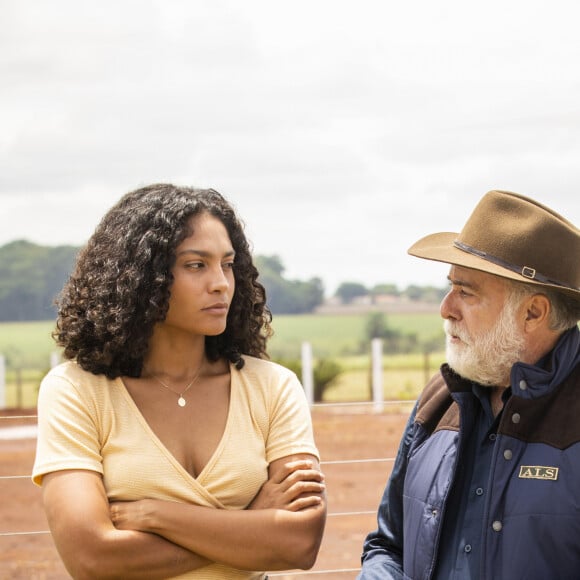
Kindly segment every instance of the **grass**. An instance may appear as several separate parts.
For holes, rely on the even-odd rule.
[[[270,343],[270,354],[275,359],[300,359],[301,343],[307,341],[311,343],[314,359],[332,358],[339,363],[343,371],[324,392],[324,402],[367,401],[371,399],[371,368],[370,350],[366,347],[361,355],[361,344],[364,340],[367,315],[320,315],[276,316],[273,321],[274,335]],[[384,399],[414,399],[427,381],[443,362],[444,355],[440,352],[427,355],[422,353],[402,354],[384,354],[382,359],[383,373],[382,378]],[[418,314],[389,314],[386,319],[389,327],[407,334],[416,334],[420,342],[427,342],[443,335],[441,318],[438,313]]]
[[[32,408],[36,406],[39,385],[46,371],[25,370],[27,371],[14,371],[6,373],[5,408]]]
[[[431,376],[436,372],[441,355],[433,358],[429,369],[397,368],[383,368],[382,378],[383,394],[383,400],[402,399],[415,399]],[[361,369],[355,370],[349,369],[339,375],[335,381],[324,391],[323,402],[339,402],[368,401],[372,399],[371,390],[370,369]]]
[[[365,327],[368,315],[349,314],[345,315],[297,315],[275,316],[272,324],[274,335],[270,342],[270,355],[275,358],[300,358],[301,342],[308,341],[312,346],[314,356],[321,358],[349,356],[360,352],[360,346],[365,337]],[[407,334],[416,334],[420,341],[428,341],[443,335],[441,318],[438,313],[422,313],[420,314],[389,314],[386,318],[389,327]]]
[[[316,359],[330,358],[337,361],[343,370],[333,385],[326,390],[324,397],[326,401],[362,401],[369,400],[370,352],[361,354],[361,343],[364,339],[367,315],[310,315],[276,316],[273,322],[274,335],[270,343],[270,354],[273,359],[300,359],[302,342],[307,341],[312,345],[313,354]],[[7,407],[21,406],[34,408],[41,378],[51,366],[51,356],[58,351],[50,335],[55,325],[53,321],[0,323],[0,355],[4,356],[6,383],[5,403]],[[426,377],[434,372],[443,359],[441,354],[430,354],[427,368],[424,354],[393,355],[384,353],[383,359],[383,386],[385,398],[413,398],[425,382]],[[442,325],[438,314],[391,314],[386,317],[389,327],[408,334],[416,333],[420,341],[428,341],[442,334]]]
[[[54,326],[54,321],[35,321],[33,322],[18,322],[0,323],[0,354],[4,356],[7,366],[14,368],[50,368],[50,354],[58,350],[51,336]]]
[[[11,408],[16,407],[31,408],[36,405],[38,389],[41,379],[51,366],[51,356],[57,349],[51,337],[51,333],[54,327],[54,321],[36,321],[32,322],[20,322],[0,323],[0,354],[4,360],[6,387],[4,395],[4,402],[6,407]]]

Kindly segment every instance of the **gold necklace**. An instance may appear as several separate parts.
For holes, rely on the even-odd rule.
[[[186,400],[183,395],[187,392],[190,387],[194,384],[198,377],[201,371],[202,366],[201,364],[193,378],[185,388],[180,393],[176,393],[173,389],[163,382],[160,378],[153,374],[150,376],[155,379],[159,384],[179,397],[177,403],[181,407],[186,406]]]

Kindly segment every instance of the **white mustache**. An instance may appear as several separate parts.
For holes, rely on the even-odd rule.
[[[471,344],[471,337],[454,323],[448,320],[444,320],[444,330],[448,338],[453,337],[457,337],[463,342],[467,344]]]

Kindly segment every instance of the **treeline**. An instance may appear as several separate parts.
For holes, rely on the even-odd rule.
[[[399,289],[395,284],[379,284],[369,288],[358,282],[344,282],[338,288],[335,294],[342,304],[350,304],[356,301],[366,300],[371,303],[380,301],[381,297],[387,297],[403,299],[410,301],[432,303],[440,303],[448,290],[448,288],[442,288],[431,286],[424,286],[410,285],[403,289]]]
[[[38,245],[19,239],[0,248],[0,321],[19,321],[48,320],[55,317],[54,301],[71,272],[79,248],[69,246],[47,247]]]
[[[308,281],[290,280],[284,279],[284,266],[278,256],[255,256],[255,263],[260,273],[259,281],[263,284],[266,290],[268,305],[273,314],[294,314],[311,312],[324,301],[324,287],[321,278],[313,278]]]
[[[23,240],[18,240],[0,247],[0,321],[20,321],[47,320],[56,317],[54,301],[71,272],[80,247],[68,246],[46,247]],[[260,273],[260,281],[266,288],[269,309],[275,314],[295,314],[312,312],[325,301],[323,280],[315,277],[307,281],[289,280],[284,277],[284,266],[278,256],[256,256],[255,261]],[[445,290],[412,286],[400,292],[395,285],[387,284],[368,288],[356,282],[344,282],[335,293],[336,300],[346,304],[365,297],[372,300],[385,295],[423,301],[438,301]]]

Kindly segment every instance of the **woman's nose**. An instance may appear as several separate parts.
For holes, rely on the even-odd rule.
[[[228,289],[230,284],[227,276],[220,264],[219,268],[218,266],[212,274],[212,278],[210,284],[210,291],[213,292],[224,291]]]

